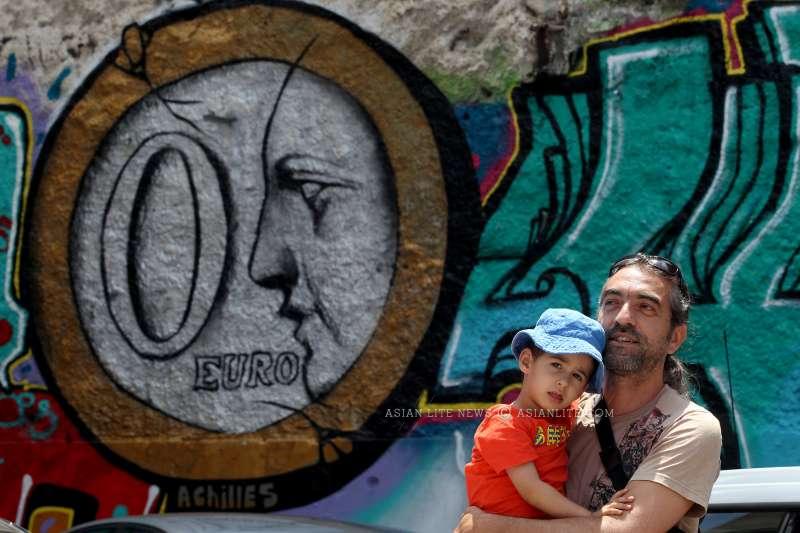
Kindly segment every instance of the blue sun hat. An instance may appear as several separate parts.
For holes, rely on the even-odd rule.
[[[548,353],[564,355],[571,354],[585,354],[590,356],[598,362],[597,368],[587,388],[587,392],[601,393],[603,387],[605,372],[602,356],[602,352],[605,346],[605,333],[600,323],[575,310],[551,308],[543,312],[536,324],[535,328],[522,330],[515,335],[512,341],[512,352],[517,359],[522,350],[533,345]]]

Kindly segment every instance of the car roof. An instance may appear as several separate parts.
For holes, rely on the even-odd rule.
[[[122,517],[98,520],[78,525],[68,531],[78,533],[94,526],[104,526],[125,524],[147,526],[158,528],[170,533],[240,532],[246,533],[268,531],[276,533],[286,531],[309,533],[387,531],[391,530],[329,520],[270,514],[226,513],[175,513],[171,514],[158,514]]]
[[[712,488],[709,505],[709,512],[741,511],[754,510],[777,510],[800,509],[800,466],[787,466],[785,467],[755,468],[728,470],[721,471],[718,479]]]
[[[25,533],[28,531],[18,526],[12,522],[9,521],[3,518],[0,518],[0,533]]]

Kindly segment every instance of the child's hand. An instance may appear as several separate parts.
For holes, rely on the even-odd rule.
[[[630,511],[632,507],[634,496],[625,496],[629,489],[624,487],[623,489],[615,493],[609,502],[600,509],[592,513],[592,516],[598,517],[603,516],[618,516]]]

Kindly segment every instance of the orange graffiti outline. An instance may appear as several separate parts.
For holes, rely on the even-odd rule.
[[[603,43],[616,42],[634,35],[664,28],[670,26],[701,21],[718,21],[722,29],[722,37],[725,54],[726,71],[730,75],[739,75],[744,74],[746,70],[743,52],[737,30],[737,24],[749,16],[748,6],[752,0],[743,0],[742,7],[742,13],[730,19],[730,25],[731,37],[735,44],[740,63],[738,68],[733,69],[727,19],[724,13],[678,17],[670,20],[620,32],[613,35],[589,40],[582,47],[581,58],[578,68],[568,73],[567,77],[576,77],[584,75],[587,69],[589,48]],[[519,151],[519,130],[518,117],[511,100],[512,89],[508,93],[508,104],[512,114],[515,133],[515,146],[512,154],[496,182],[481,201],[481,205],[485,207],[489,199],[495,192],[503,181],[510,167],[515,161]]]
[[[510,109],[512,117],[512,124],[514,131],[514,147],[510,156],[507,161],[505,166],[492,187],[481,201],[481,206],[485,207],[489,199],[500,185],[503,181],[509,169],[518,156],[520,144],[520,139],[518,117],[512,101],[512,90],[508,90],[507,97],[508,108]]]
[[[30,185],[30,177],[32,168],[34,139],[32,114],[24,102],[14,97],[0,97],[0,105],[11,105],[17,107],[21,112],[25,121],[27,137],[27,143],[26,152],[22,175],[22,186],[20,204],[15,243],[15,253],[13,279],[13,296],[21,308],[25,309],[20,300],[20,275],[23,235],[25,224],[25,215],[27,211],[27,202]],[[41,390],[47,390],[46,386],[24,382],[17,382],[12,379],[12,371],[26,359],[32,357],[32,351],[28,349],[10,363],[6,371],[9,384],[23,387],[24,391],[36,389]]]
[[[456,410],[460,409],[465,410],[471,409],[474,410],[487,408],[500,402],[500,401],[506,393],[513,389],[521,387],[521,382],[516,382],[506,386],[499,391],[494,402],[467,402],[445,403],[428,403],[428,389],[424,390],[420,396],[417,408],[425,415],[433,415],[435,411],[448,410]]]
[[[571,77],[577,77],[585,74],[588,66],[588,55],[589,47],[604,43],[616,42],[631,36],[676,25],[688,23],[710,21],[717,21],[721,24],[723,43],[725,54],[726,71],[730,75],[740,75],[745,73],[745,63],[741,45],[736,26],[749,15],[748,4],[753,0],[742,0],[742,13],[730,19],[730,36],[726,17],[724,13],[708,14],[685,16],[680,16],[666,21],[640,27],[603,37],[590,40],[583,45],[581,59],[578,68],[567,75]],[[733,68],[730,44],[731,37],[735,45],[740,64],[738,68]]]
[[[33,526],[38,515],[41,514],[50,512],[67,515],[67,528],[71,527],[73,523],[75,513],[74,509],[56,506],[42,506],[33,511],[29,520],[29,526]]]
[[[29,348],[9,365],[7,370],[10,384],[21,387],[24,392],[35,390],[40,390],[44,391],[48,390],[47,386],[29,382],[30,381],[17,381],[12,378],[14,370],[28,360],[33,361],[32,352]]]

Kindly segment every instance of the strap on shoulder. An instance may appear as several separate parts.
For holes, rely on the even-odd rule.
[[[600,446],[600,458],[611,481],[616,491],[620,490],[626,486],[630,478],[624,471],[621,455],[617,447],[610,421],[607,415],[608,408],[604,398],[601,397],[595,408],[595,413],[599,414],[599,418],[596,421],[595,427]]]
[[[601,449],[599,453],[602,462],[615,490],[618,491],[625,487],[630,479],[630,477],[624,470],[621,455],[616,443],[610,421],[607,415],[608,409],[605,399],[601,397],[595,408],[595,412],[600,416],[596,420],[595,429]],[[678,528],[674,526],[667,533],[684,533]]]

